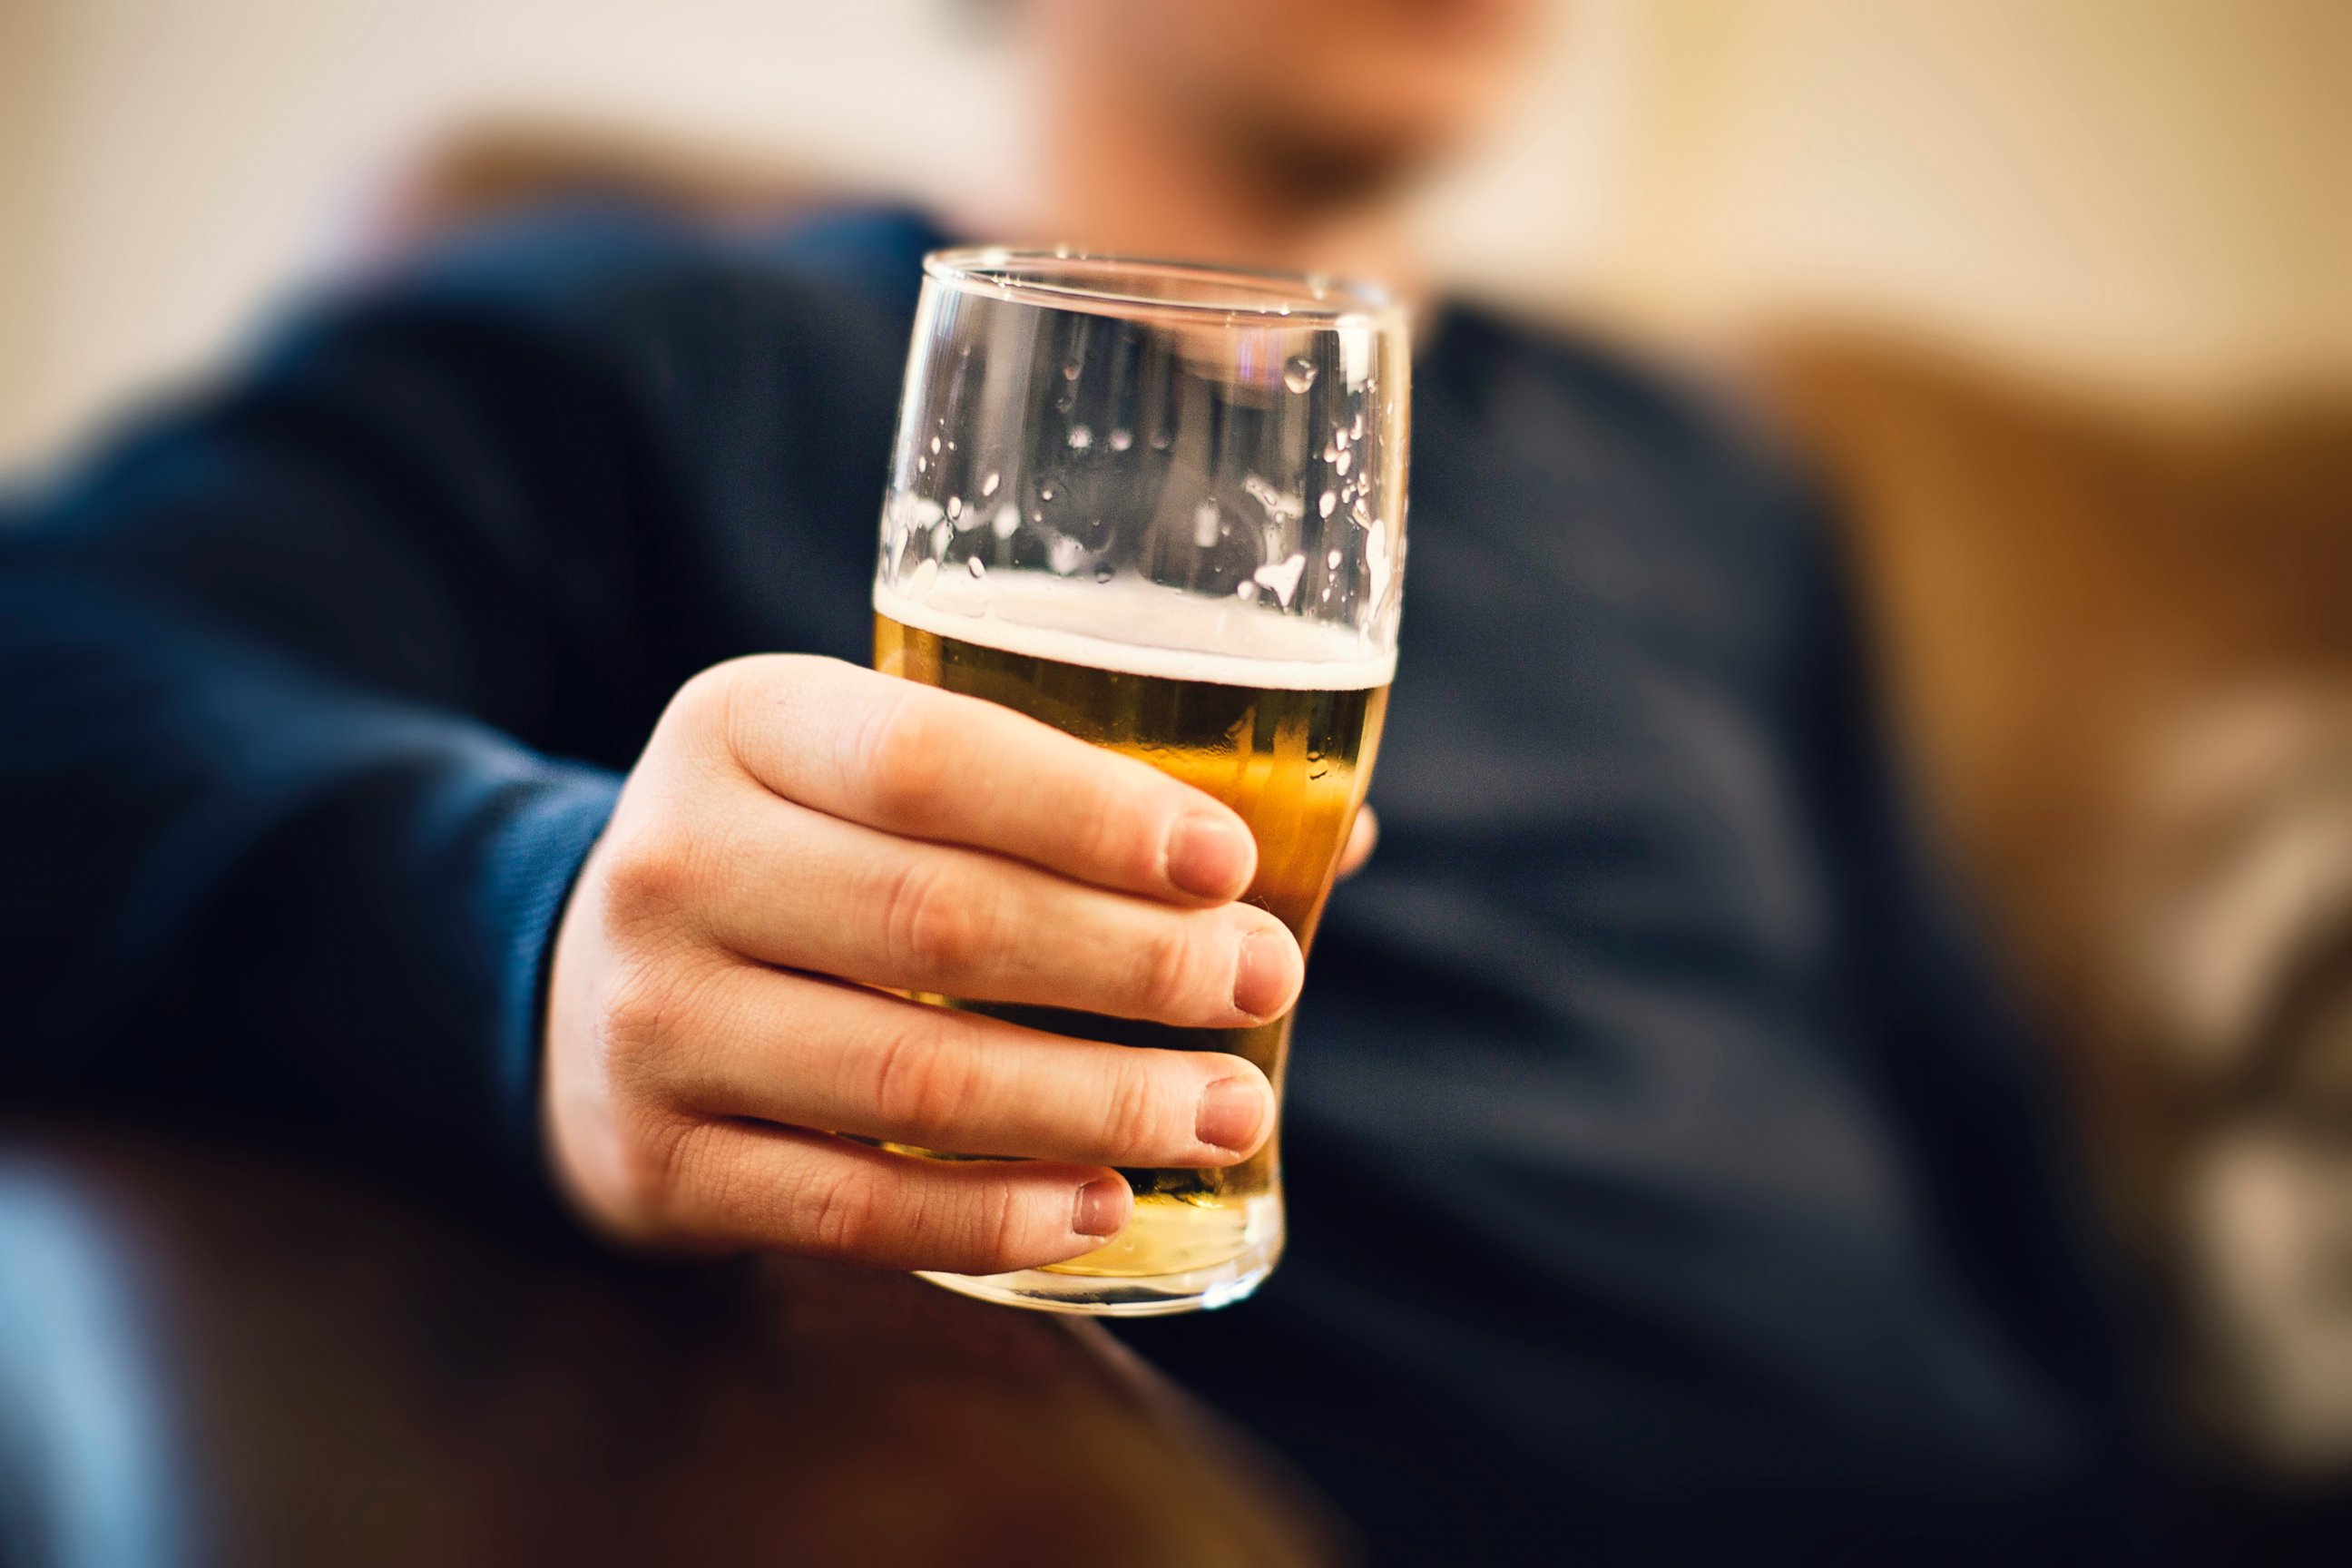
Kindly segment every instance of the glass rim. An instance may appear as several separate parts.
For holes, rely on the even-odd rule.
[[[1072,248],[981,245],[932,250],[922,258],[925,276],[961,291],[1016,302],[1114,316],[1225,321],[1247,317],[1255,326],[1315,329],[1402,326],[1407,308],[1387,285],[1352,278],[1170,258],[1136,257]],[[1122,274],[1157,276],[1199,290],[1191,296],[1160,297],[1100,282]]]

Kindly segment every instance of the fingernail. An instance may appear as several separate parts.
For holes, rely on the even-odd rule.
[[[1102,1177],[1077,1190],[1072,1225],[1076,1233],[1105,1237],[1115,1235],[1126,1225],[1130,1208],[1130,1194],[1125,1183],[1117,1177]]]
[[[1238,1010],[1260,1020],[1275,1016],[1286,1005],[1298,983],[1298,960],[1295,944],[1279,932],[1258,930],[1244,939],[1239,947],[1233,993],[1234,1005]]]
[[[1246,830],[1226,816],[1201,814],[1181,818],[1170,831],[1165,852],[1165,875],[1170,883],[1184,892],[1207,899],[1231,899],[1244,889],[1255,858],[1255,845]]]
[[[1265,1114],[1265,1095],[1255,1081],[1241,1078],[1228,1078],[1213,1082],[1204,1089],[1196,1115],[1196,1137],[1204,1143],[1236,1152],[1255,1146]]]

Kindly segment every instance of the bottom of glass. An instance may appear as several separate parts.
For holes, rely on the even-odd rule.
[[[1001,1304],[1080,1315],[1140,1317],[1213,1310],[1247,1298],[1272,1271],[1283,1249],[1286,1230],[1280,1195],[1267,1194],[1217,1204],[1211,1214],[1187,1204],[1185,1213],[1160,1215],[1150,1199],[1139,1203],[1136,1218],[1121,1235],[1098,1252],[1045,1268],[980,1277],[922,1271],[919,1277],[953,1291]],[[1177,1221],[1192,1245],[1177,1247],[1151,1245]],[[1168,1265],[1157,1269],[1138,1267],[1148,1259]]]

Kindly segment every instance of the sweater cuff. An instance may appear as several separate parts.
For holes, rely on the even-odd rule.
[[[513,1158],[517,1178],[541,1187],[546,1180],[540,1108],[543,1034],[549,969],[558,924],[585,858],[610,818],[622,782],[614,773],[580,764],[549,762],[513,793],[515,804],[482,843],[484,881],[499,955],[493,1065],[507,1136],[501,1142]]]

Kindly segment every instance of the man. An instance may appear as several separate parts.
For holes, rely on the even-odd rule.
[[[557,1191],[607,1234],[652,1246],[780,1250],[981,1273],[1074,1257],[1120,1227],[1130,1196],[1113,1167],[1234,1162],[1271,1131],[1270,1086],[1239,1059],[1085,1045],[899,1001],[873,987],[919,989],[1218,1026],[1279,1016],[1301,988],[1297,944],[1236,898],[1255,849],[1223,808],[1152,773],[991,708],[864,671],[873,524],[920,252],[945,237],[908,214],[840,214],[742,245],[606,208],[476,237],[367,298],[323,309],[230,389],[156,425],[40,501],[0,549],[0,848],[13,875],[0,944],[9,1092],[320,1127],[400,1162]],[[1989,1010],[1909,867],[1864,712],[1843,595],[1800,496],[1741,442],[1625,367],[1465,309],[1432,309],[1417,374],[1410,612],[1376,792],[1389,843],[1328,914],[1284,1121],[1295,1239],[1285,1268],[1246,1309],[1136,1330],[1133,1342],[1293,1454],[1394,1562],[1564,1554],[1694,1560],[1851,1548],[1907,1558],[2079,1554],[2121,1517],[2122,1419],[2028,1059]],[[1398,202],[1414,169],[1465,128],[1528,39],[1527,4],[1038,0],[1027,12],[1048,119],[1041,231],[1097,247],[1412,276]],[[910,1161],[836,1133],[1034,1156],[1017,1166]]]

